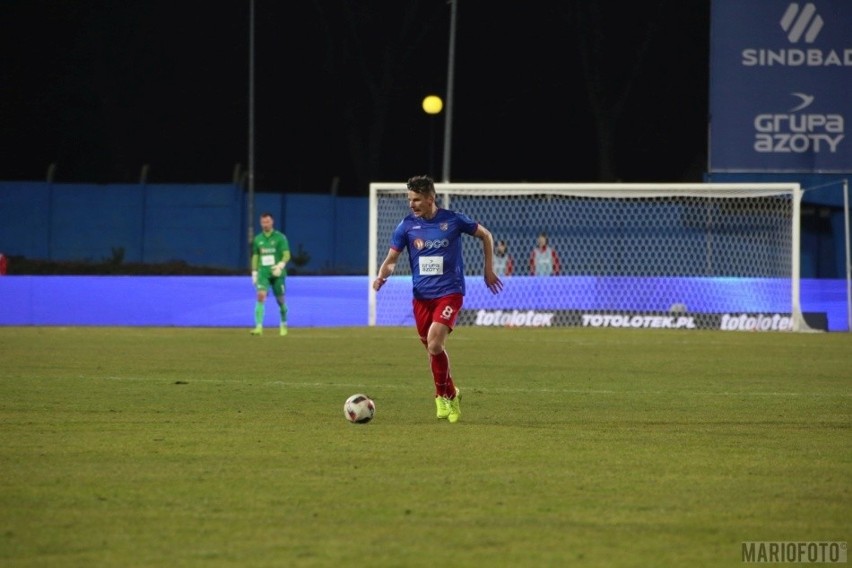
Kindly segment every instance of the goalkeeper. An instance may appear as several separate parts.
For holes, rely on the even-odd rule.
[[[286,265],[291,257],[288,240],[284,234],[274,228],[274,219],[271,213],[265,212],[260,217],[261,234],[256,235],[252,242],[251,266],[252,270],[252,282],[256,290],[256,302],[254,314],[255,325],[250,334],[258,336],[263,334],[263,323],[265,312],[265,304],[268,292],[271,287],[279,308],[280,316],[280,336],[287,336],[287,307],[285,300]]]

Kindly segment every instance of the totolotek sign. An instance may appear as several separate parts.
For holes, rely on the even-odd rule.
[[[682,313],[673,314],[668,312],[605,312],[573,310],[493,309],[465,309],[459,313],[458,324],[485,327],[580,327],[607,328],[660,329],[715,329],[729,331],[793,331],[793,319],[790,313]],[[804,313],[805,320],[812,329],[828,331],[826,313]]]

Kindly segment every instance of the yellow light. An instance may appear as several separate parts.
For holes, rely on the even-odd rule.
[[[422,107],[424,111],[428,114],[437,114],[441,112],[443,107],[443,103],[442,99],[438,96],[434,95],[428,95],[423,99],[422,103]]]

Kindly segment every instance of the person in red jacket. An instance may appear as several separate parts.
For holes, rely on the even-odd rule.
[[[559,275],[562,271],[558,254],[555,249],[550,246],[548,240],[548,235],[544,232],[540,232],[537,238],[537,244],[533,249],[530,256],[530,275]]]

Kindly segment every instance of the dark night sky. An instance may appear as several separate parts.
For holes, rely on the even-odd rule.
[[[2,60],[0,180],[44,180],[49,164],[56,163],[56,182],[124,183],[138,181],[143,164],[149,164],[149,183],[230,183],[237,162],[246,168],[248,152],[248,90],[249,0],[198,1],[4,0],[0,5]],[[709,1],[652,0],[629,3],[601,0],[521,1],[459,0],[458,6],[451,181],[602,181],[597,163],[599,143],[587,86],[600,87],[593,99],[607,105],[623,94],[637,72],[614,128],[614,176],[624,181],[698,181],[706,163],[708,79]],[[440,178],[444,117],[430,118],[419,106],[424,95],[446,91],[450,13],[446,0],[255,0],[256,18],[256,186],[258,191],[327,192],[334,177],[339,177],[341,195],[366,195],[368,181],[401,180],[427,171]],[[599,42],[588,54],[600,78],[592,81],[581,67],[580,37]],[[635,57],[649,32],[647,55],[637,67]],[[376,113],[377,100],[387,112]]]

